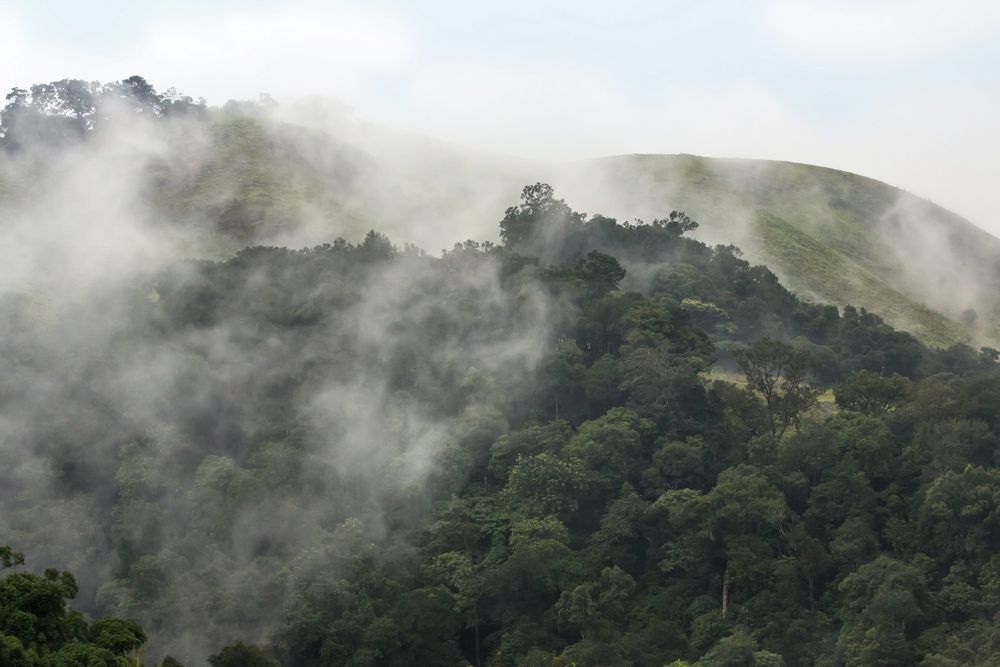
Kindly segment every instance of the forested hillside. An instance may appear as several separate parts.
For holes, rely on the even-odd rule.
[[[498,243],[467,240],[436,256],[373,231],[356,243],[339,239],[302,249],[254,245],[215,260],[151,251],[161,228],[109,223],[83,206],[85,222],[142,251],[135,263],[82,262],[60,245],[20,248],[32,258],[4,269],[0,365],[0,546],[0,621],[0,663],[11,667],[353,665],[597,666],[994,665],[1000,648],[1000,353],[989,347],[929,347],[861,307],[809,303],[785,288],[770,269],[745,261],[737,247],[696,241],[698,222],[676,210],[644,223],[576,212],[546,184],[529,185],[499,221]],[[34,242],[27,229],[8,222],[24,243]]]
[[[625,155],[569,163],[544,163],[483,153],[363,122],[341,104],[311,100],[278,104],[269,97],[211,107],[171,89],[162,94],[140,76],[108,84],[66,80],[15,90],[8,98],[0,129],[5,158],[19,152],[22,160],[0,160],[0,213],[7,213],[25,198],[46,197],[45,185],[63,163],[37,147],[65,147],[86,134],[101,148],[75,160],[91,160],[95,169],[114,170],[107,149],[124,125],[130,127],[132,177],[142,176],[143,215],[198,239],[188,244],[191,255],[224,257],[249,244],[309,246],[341,236],[356,243],[373,227],[401,244],[412,243],[432,252],[469,238],[496,240],[495,215],[514,199],[524,183],[550,182],[581,211],[612,211],[623,219],[651,219],[671,210],[683,210],[702,223],[696,237],[710,244],[736,244],[751,262],[768,265],[790,289],[811,300],[836,305],[851,303],[879,313],[886,321],[932,345],[1000,345],[1000,241],[964,219],[912,193],[860,175],[815,166],[785,162],[707,158],[690,155]]]

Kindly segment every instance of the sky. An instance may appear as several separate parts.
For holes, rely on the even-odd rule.
[[[338,98],[362,118],[477,148],[544,160],[568,160],[622,153],[676,153],[790,160],[844,169],[887,181],[952,209],[1000,236],[1000,2],[989,0],[838,0],[743,0],[575,2],[463,2],[453,1],[281,2],[270,0],[135,1],[3,0],[0,9],[0,88],[70,77],[106,81],[140,73],[161,90],[172,87],[215,104],[269,93],[279,99],[316,95]]]

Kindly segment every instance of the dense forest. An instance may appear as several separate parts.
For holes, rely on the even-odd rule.
[[[408,665],[559,666],[995,665],[1000,643],[1000,353],[990,348],[929,348],[863,309],[804,302],[731,246],[711,247],[691,237],[698,223],[678,211],[646,224],[575,212],[546,185],[535,184],[502,216],[499,244],[469,241],[435,256],[372,232],[358,244],[341,240],[304,250],[252,246],[225,260],[178,260],[106,291],[83,307],[46,314],[23,293],[4,296],[0,385],[4,434],[0,508],[0,664],[11,667],[244,666]]]

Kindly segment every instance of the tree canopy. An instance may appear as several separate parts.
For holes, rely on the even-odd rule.
[[[140,280],[125,294],[127,319],[104,357],[48,389],[53,412],[72,404],[72,418],[47,420],[35,443],[60,490],[41,507],[27,494],[5,496],[0,526],[25,538],[45,534],[38,516],[57,517],[83,506],[96,518],[98,538],[75,555],[93,578],[84,592],[66,571],[28,572],[19,553],[0,548],[0,564],[13,570],[0,581],[0,662],[6,665],[124,665],[145,645],[149,660],[174,665],[205,656],[211,665],[490,665],[992,665],[1000,647],[1000,472],[1000,378],[995,355],[964,346],[932,350],[863,309],[808,303],[787,290],[767,267],[750,265],[733,246],[709,246],[691,237],[697,223],[676,211],[648,224],[576,213],[547,185],[535,184],[503,216],[500,245],[468,241],[436,258],[372,232],[358,244],[342,240],[303,250],[253,246],[223,260],[182,262]],[[65,360],[28,335],[4,361],[0,395],[14,397],[25,378],[56,376]],[[144,379],[114,371],[118,356],[139,351],[162,363],[148,367],[157,400],[147,414],[98,389],[124,377],[133,391]],[[86,124],[94,90],[70,84],[17,97],[13,116],[55,103],[77,131]],[[165,114],[163,97],[128,79],[117,90],[145,112]],[[23,301],[4,302],[8,318],[30,332],[35,315]],[[67,606],[77,595],[82,609],[109,617],[94,622]],[[15,472],[3,470],[0,483],[17,489]]]

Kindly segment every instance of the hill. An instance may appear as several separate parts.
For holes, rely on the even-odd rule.
[[[106,86],[66,80],[16,97],[0,116],[0,329],[0,665],[187,666],[470,665],[493,667],[580,665],[993,665],[1000,650],[1000,352],[960,344],[932,348],[865,309],[811,303],[785,288],[771,269],[748,261],[731,241],[791,263],[796,279],[899,306],[896,284],[929,294],[949,255],[965,260],[958,277],[990,265],[992,240],[883,184],[810,167],[678,157],[626,157],[566,166],[529,164],[391,132],[324,111],[313,116],[237,105],[212,110],[134,78]],[[647,216],[648,225],[580,213],[575,199],[609,213]],[[127,102],[124,114],[96,107],[86,95]],[[396,243],[446,244],[465,239],[439,255]],[[536,179],[517,201],[489,199]]]
[[[585,210],[612,210],[646,218],[671,208],[682,209],[702,224],[699,237],[711,243],[736,244],[752,262],[766,263],[792,289],[807,298],[840,305],[850,302],[874,310],[898,327],[908,329],[929,343],[942,345],[959,340],[997,341],[998,332],[1000,241],[950,211],[885,183],[847,172],[796,163],[733,159],[715,159],[684,155],[632,155],[605,158],[575,165],[556,183],[569,200]]]
[[[582,215],[538,184],[527,188],[499,225],[503,245],[468,243],[439,257],[397,247],[373,231],[359,245],[341,241],[304,250],[257,246],[220,261],[177,261],[155,272],[142,269],[97,293],[85,285],[40,311],[9,293],[0,302],[6,336],[0,337],[0,417],[9,436],[0,440],[0,566],[23,562],[7,544],[33,555],[29,567],[68,566],[79,578],[49,568],[43,577],[17,570],[0,576],[0,665],[202,665],[313,667],[336,665],[698,665],[991,665],[1000,645],[998,587],[1000,375],[994,355],[962,346],[932,350],[865,311],[811,304],[786,291],[770,270],[686,236],[697,227],[683,214],[642,226]],[[43,268],[76,279],[79,265],[62,261]],[[81,612],[113,618],[90,622],[65,606],[70,599]]]
[[[767,264],[787,286],[806,298],[837,305],[853,304],[878,312],[896,327],[910,330],[927,343],[944,347],[957,341],[993,345],[1000,339],[1000,241],[958,216],[913,194],[863,176],[811,165],[758,160],[705,158],[689,155],[622,155],[569,164],[548,164],[473,151],[439,141],[362,122],[336,103],[312,100],[288,104],[232,102],[217,110],[178,94],[159,94],[140,76],[105,85],[64,80],[21,90],[3,110],[0,144],[16,150],[0,153],[0,207],[6,219],[78,216],[81,199],[92,199],[93,214],[103,210],[109,201],[128,203],[123,214],[159,224],[183,247],[181,254],[223,257],[250,243],[302,246],[330,241],[339,236],[357,242],[370,228],[434,252],[467,239],[496,238],[495,221],[525,183],[548,182],[576,209],[651,220],[681,209],[701,224],[697,237],[711,244],[737,245],[751,262]],[[129,177],[100,182],[100,174],[123,172]],[[71,145],[83,135],[92,135],[86,146]],[[75,200],[64,202],[66,190],[74,190]]]
[[[697,237],[709,243],[740,246],[749,262],[769,265],[788,287],[808,299],[838,305],[853,304],[877,312],[897,328],[909,330],[930,345],[946,346],[956,342],[994,345],[1000,338],[1000,241],[948,210],[885,183],[842,171],[796,163],[674,155],[633,155],[602,158],[568,165],[536,163],[474,152],[440,142],[351,121],[315,124],[220,114],[200,124],[197,141],[179,141],[149,162],[156,217],[215,232],[217,241],[206,245],[232,252],[249,242],[298,246],[326,242],[339,236],[359,241],[369,229],[380,229],[392,238],[434,251],[471,238],[495,238],[495,220],[525,183],[548,182],[576,209],[649,221],[681,209],[701,224]]]

